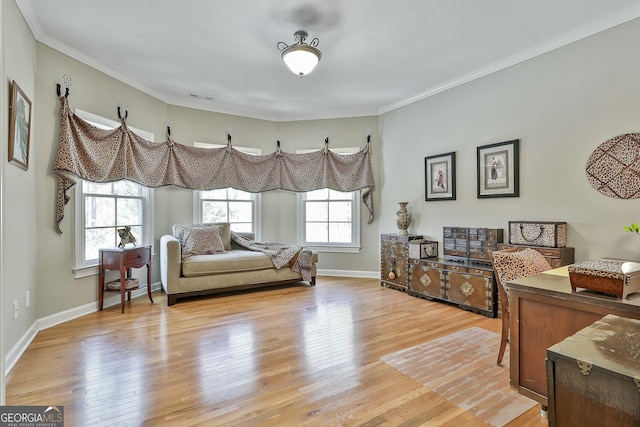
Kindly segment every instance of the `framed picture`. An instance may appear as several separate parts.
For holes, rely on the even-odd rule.
[[[31,112],[31,102],[15,81],[13,81],[10,105],[9,146],[8,158],[9,162],[25,170],[28,170],[29,158],[30,132]]]
[[[519,139],[477,147],[477,198],[504,197],[519,197]]]
[[[455,165],[455,152],[425,157],[425,175],[426,201],[451,200],[456,200]]]

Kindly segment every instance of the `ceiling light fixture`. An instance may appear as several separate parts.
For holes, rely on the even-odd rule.
[[[281,58],[292,72],[302,77],[312,71],[318,63],[322,57],[321,53],[316,47],[319,43],[318,38],[314,38],[309,45],[304,42],[308,35],[305,31],[300,30],[293,33],[296,43],[292,45],[288,45],[283,42],[278,42],[277,47],[281,52]]]

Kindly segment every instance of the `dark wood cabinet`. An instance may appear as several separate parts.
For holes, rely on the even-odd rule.
[[[422,235],[414,235],[410,234],[406,235],[396,234],[381,234],[381,285],[399,290],[406,291],[408,287],[409,277],[409,260],[408,253],[409,251],[408,242],[415,240],[422,239]]]
[[[469,246],[468,235],[469,237],[468,229],[464,227],[443,227],[443,244],[444,248],[443,252],[446,259],[454,259],[458,258],[464,260],[469,257]]]
[[[409,259],[410,267],[410,278],[408,291],[410,295],[445,301],[457,304],[461,308],[473,311],[489,317],[495,317],[497,310],[497,290],[491,266],[484,264],[473,265],[475,264],[453,262],[444,260],[416,259]]]
[[[497,249],[497,245],[503,241],[503,229],[452,227],[443,227],[444,253],[444,257],[448,260],[464,262],[466,261],[483,263],[490,263],[488,251]]]
[[[548,349],[546,365],[547,371],[548,415],[550,427],[577,426],[605,426],[628,427],[640,425],[640,362],[637,358],[640,345],[640,321],[613,315],[608,315]]]
[[[490,263],[491,262],[488,251],[497,249],[497,245],[503,241],[503,229],[475,228],[469,228],[469,257],[471,261],[486,262]]]
[[[545,257],[550,264],[552,268],[556,268],[575,263],[574,262],[574,256],[575,250],[573,247],[553,248],[546,247],[528,246],[508,244],[498,244],[497,246],[498,250],[517,248],[528,248],[535,249]]]

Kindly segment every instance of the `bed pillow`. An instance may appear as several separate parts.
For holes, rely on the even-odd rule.
[[[203,226],[201,227],[185,227],[183,231],[182,258],[194,255],[205,255],[225,252],[224,244],[222,240],[221,227],[217,226]]]

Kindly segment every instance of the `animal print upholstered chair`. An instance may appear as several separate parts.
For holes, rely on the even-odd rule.
[[[502,329],[500,347],[496,364],[501,365],[509,337],[509,301],[508,290],[505,285],[510,281],[524,277],[537,274],[551,269],[549,262],[536,250],[529,248],[515,248],[498,251],[490,251],[489,253],[493,267],[499,293],[499,297],[501,308]]]

